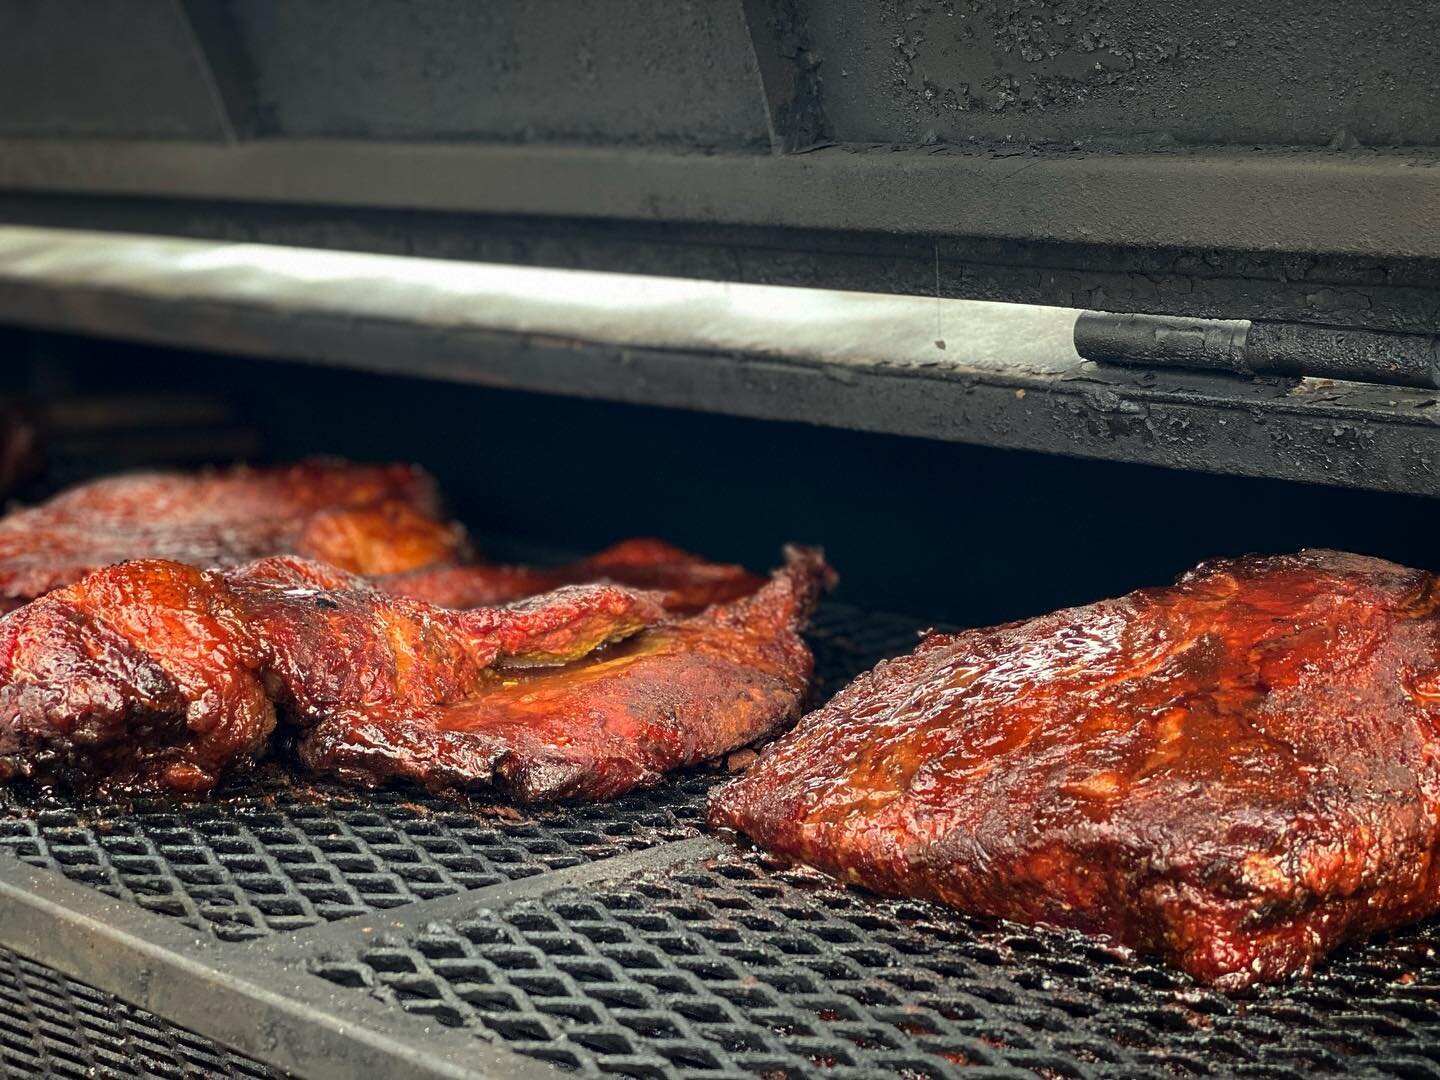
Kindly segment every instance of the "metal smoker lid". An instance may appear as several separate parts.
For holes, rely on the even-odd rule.
[[[348,5],[266,2],[233,5],[195,0],[178,4],[6,5],[0,21],[0,219],[98,225],[147,220],[159,231],[274,239],[289,228],[322,246],[348,247],[1016,301],[1159,314],[1288,320],[1433,334],[1440,248],[1440,30],[1424,4],[1356,5],[1337,0],[1197,7],[1168,0],[1122,0],[1113,4],[752,0],[693,5],[452,5],[417,14],[393,0]]]
[[[746,353],[697,368],[671,387],[656,369],[639,378],[577,341],[564,364],[520,365],[540,389],[1121,460],[1430,494],[1440,487],[1435,398],[1440,319],[1440,29],[1423,4],[1355,5],[1336,0],[1194,6],[1168,0],[1012,5],[979,0],[739,0],[687,5],[649,3],[407,6],[393,0],[346,4],[188,1],[160,6],[114,3],[0,6],[0,223],[94,229],[452,259],[1041,305],[1119,314],[1247,321],[1255,327],[1237,377],[1079,362],[1052,379],[973,363],[961,341],[936,354],[933,376],[901,385],[821,362],[855,390],[825,389]],[[459,345],[425,325],[391,325],[370,350],[364,332],[304,319],[245,337],[251,354],[355,365],[366,352],[442,357],[411,368],[428,377],[508,383],[514,378],[496,349]],[[64,299],[86,283],[55,277],[13,290],[0,318],[23,325],[225,351],[239,338],[216,331],[199,298],[168,300],[165,319],[112,291],[109,315]],[[1121,338],[1120,359],[1174,362],[1150,329]],[[626,355],[647,369],[676,359],[675,346],[633,340]]]

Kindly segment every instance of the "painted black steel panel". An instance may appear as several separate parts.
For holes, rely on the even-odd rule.
[[[229,4],[230,17],[254,71],[260,132],[292,136],[356,136],[387,139],[561,140],[610,143],[680,143],[723,148],[768,148],[765,112],[758,76],[738,6],[704,0],[658,4],[635,0],[586,5],[557,0],[516,3],[480,4],[457,0],[412,4],[391,0],[338,4],[310,0]]]
[[[197,52],[179,5],[143,0],[5,0],[0,3],[0,135],[115,136],[216,139],[225,133],[211,96],[204,63]]]

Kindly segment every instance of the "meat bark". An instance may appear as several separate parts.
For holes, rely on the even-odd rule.
[[[119,475],[76,486],[44,503],[0,518],[0,597],[9,608],[76,581],[93,570],[131,559],[160,558],[206,567],[235,565],[264,556],[295,553],[362,574],[391,574],[464,557],[469,549],[462,529],[440,518],[439,501],[433,481],[417,467],[399,464],[371,466],[318,459],[281,468],[235,468],[194,473],[154,472]]]
[[[300,755],[311,767],[371,782],[401,776],[440,789],[498,788],[520,802],[568,798],[604,799],[656,782],[669,770],[699,763],[772,733],[798,715],[813,669],[813,656],[800,634],[821,593],[833,583],[833,574],[815,549],[790,548],[785,566],[753,595],[654,626],[561,667],[498,672],[456,704],[425,710],[327,709],[300,742]]]
[[[68,786],[201,793],[212,787],[223,771],[243,765],[265,748],[280,714],[314,718],[338,709],[416,714],[463,699],[488,683],[493,667],[561,664],[660,620],[665,615],[656,596],[611,586],[573,586],[511,608],[450,611],[390,596],[330,565],[276,556],[228,572],[208,571],[166,560],[141,560],[105,568],[0,618],[0,780],[21,776]]]
[[[690,613],[755,592],[763,581],[739,566],[713,563],[656,539],[629,539],[582,560],[558,567],[492,565],[475,561],[463,528],[442,518],[436,486],[426,473],[411,465],[364,466],[340,461],[317,460],[279,468],[235,468],[194,473],[160,472],[119,475],[74,487],[43,504],[0,518],[0,613],[77,580],[93,570],[132,559],[161,558],[204,567],[231,567],[265,556],[293,554],[373,578],[383,590],[443,607],[462,609],[503,604],[571,584],[605,582],[661,592],[667,609]]]
[[[914,652],[869,671],[764,753],[745,775],[713,795],[711,824],[744,832],[763,847],[884,893],[933,899],[973,912],[1091,932],[1166,958],[1205,982],[1234,989],[1303,972],[1339,943],[1424,917],[1440,908],[1440,590],[1432,574],[1341,552],[1205,562],[1175,584],[996,628],[927,637]]]
[[[811,656],[797,632],[832,575],[817,552],[793,548],[784,567],[756,594],[682,620],[666,614],[663,594],[603,584],[565,587],[507,607],[451,610],[387,594],[361,578],[320,563],[282,555],[225,571],[207,571],[168,560],[141,560],[102,569],[0,618],[0,780],[21,776],[68,785],[199,793],[264,750],[278,722],[299,738],[302,757],[314,768],[374,782],[401,776],[440,789],[490,789],[525,800],[569,796],[609,797],[768,733],[797,714],[811,670]]]

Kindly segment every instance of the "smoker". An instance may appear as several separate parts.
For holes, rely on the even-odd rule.
[[[423,463],[489,556],[544,561],[644,533],[763,569],[786,539],[823,543],[843,582],[813,625],[817,704],[928,626],[982,626],[1165,581],[1205,556],[1332,546],[1434,568],[1440,520],[1440,29],[1423,4],[1255,3],[770,0],[327,4],[309,0],[0,0],[0,325],[6,394],[47,457],[14,456],[11,494],[29,498],[116,468],[330,455]],[[14,1075],[310,1077],[861,1077],[1440,1076],[1440,929],[1432,923],[1339,952],[1310,978],[1233,997],[1092,940],[866,895],[713,837],[701,829],[705,792],[729,775],[723,762],[615,801],[520,811],[398,788],[364,791],[273,771],[195,804],[139,799],[98,803],[6,792],[0,826],[0,1061]]]

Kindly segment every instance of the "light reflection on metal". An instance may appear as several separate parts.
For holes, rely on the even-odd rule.
[[[1078,362],[1071,334],[1078,312],[1063,308],[691,280],[582,270],[562,270],[278,246],[0,225],[0,284],[66,284],[79,288],[115,290],[150,299],[262,305],[272,310],[363,317],[445,328],[487,330],[637,347],[731,351],[828,362],[930,367],[944,365],[1040,372],[1066,370]]]

